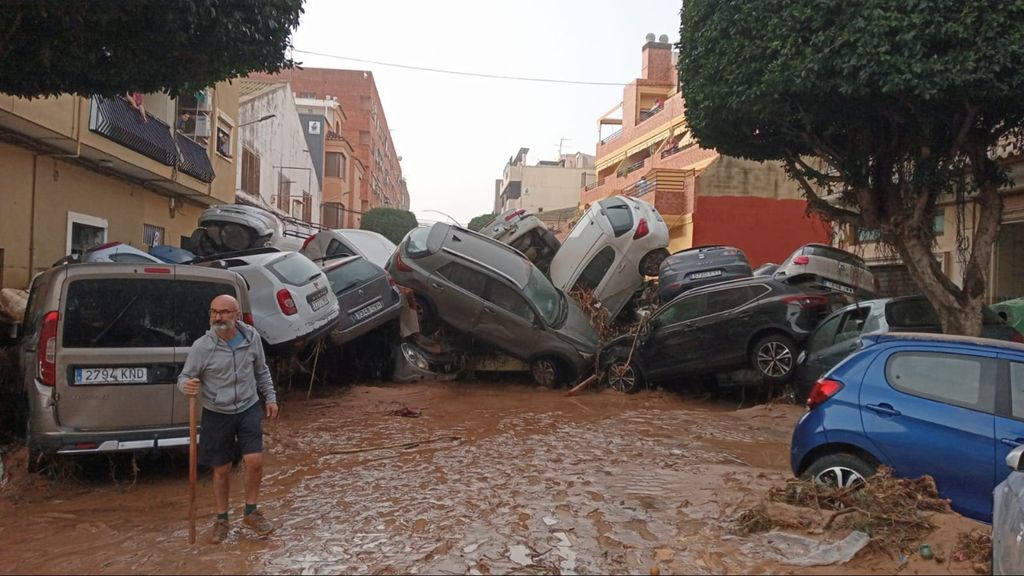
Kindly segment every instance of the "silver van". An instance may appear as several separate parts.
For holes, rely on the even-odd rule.
[[[19,328],[19,376],[28,400],[27,439],[30,471],[37,467],[43,455],[140,451],[188,445],[188,401],[174,386],[193,341],[209,329],[209,302],[218,295],[229,294],[238,299],[244,320],[251,323],[252,316],[244,280],[235,272],[185,265],[159,264],[82,263],[58,266],[37,275],[32,281],[23,324]]]

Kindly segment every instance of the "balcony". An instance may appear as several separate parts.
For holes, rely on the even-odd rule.
[[[179,152],[177,164],[179,170],[204,182],[209,183],[216,177],[206,150],[203,146],[182,134],[177,134],[175,140]]]
[[[178,158],[178,152],[168,124],[148,113],[144,117],[124,99],[119,97],[107,98],[97,96],[92,98],[90,114],[90,130],[160,163],[167,166],[174,166]]]

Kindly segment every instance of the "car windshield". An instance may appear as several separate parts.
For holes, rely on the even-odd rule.
[[[363,256],[372,262],[386,262],[394,251],[394,245],[388,246],[383,242],[372,236],[363,234],[351,234],[347,239],[362,252]]]
[[[541,272],[535,267],[531,267],[531,274],[524,290],[526,297],[534,304],[547,325],[554,325],[561,315],[563,304],[561,294]]]
[[[332,290],[336,294],[340,294],[351,288],[364,283],[378,276],[380,273],[379,269],[360,257],[358,258],[325,271],[325,274],[330,282]]]
[[[320,269],[314,263],[304,256],[298,253],[293,252],[270,263],[267,267],[284,283],[295,286],[303,286],[316,278],[320,275]]]

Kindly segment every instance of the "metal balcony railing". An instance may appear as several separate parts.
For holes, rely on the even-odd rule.
[[[608,142],[618,137],[622,134],[622,127],[599,141],[603,144]]]
[[[179,152],[177,165],[179,170],[204,182],[209,183],[213,181],[215,174],[206,150],[203,146],[188,137],[177,133],[175,140]]]
[[[691,143],[681,146],[666,149],[661,152],[661,158],[663,159],[688,149],[696,145],[696,142],[691,142]]]
[[[644,159],[639,161],[632,163],[620,169],[617,173],[617,177],[622,177],[642,168],[644,166],[646,159]]]
[[[168,124],[148,113],[144,116],[124,99],[119,97],[109,98],[95,96],[91,99],[90,114],[90,130],[141,154],[167,166],[174,166],[179,156]]]

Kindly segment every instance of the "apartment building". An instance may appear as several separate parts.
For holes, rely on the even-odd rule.
[[[0,232],[0,287],[25,288],[34,274],[46,269],[60,258],[106,242],[121,241],[143,249],[156,243],[180,246],[191,234],[203,209],[211,205],[235,202],[236,157],[239,86],[224,82],[204,91],[172,98],[165,94],[132,95],[88,98],[69,95],[31,100],[0,94],[0,174],[4,175]]]
[[[789,180],[779,164],[755,162],[724,156],[713,150],[703,148],[694,140],[687,126],[685,103],[679,90],[675,55],[666,35],[657,39],[650,33],[642,49],[641,76],[624,87],[622,100],[598,119],[598,142],[596,146],[596,180],[582,189],[581,202],[583,209],[603,198],[618,194],[642,198],[655,206],[665,219],[670,231],[670,250],[674,252],[694,246],[713,244],[733,245],[744,250],[753,265],[780,261],[800,245],[809,242],[827,242],[831,231],[819,218],[806,216],[806,204],[797,185]]]
[[[494,211],[498,213],[514,208],[521,208],[534,213],[578,207],[580,189],[595,180],[594,162],[596,157],[583,153],[561,154],[558,160],[550,161],[539,161],[536,165],[528,166],[526,158],[529,148],[520,148],[516,155],[510,157],[504,168],[502,180],[496,180]]]
[[[351,148],[353,156],[359,161],[364,170],[356,195],[346,206],[346,210],[356,211],[357,215],[376,207],[386,206],[404,209],[409,208],[409,194],[402,172],[400,162],[372,73],[368,71],[305,68],[286,70],[276,75],[255,74],[251,79],[285,81],[291,85],[299,104],[307,99],[338,102],[344,113],[345,121],[340,123],[337,132]]]

